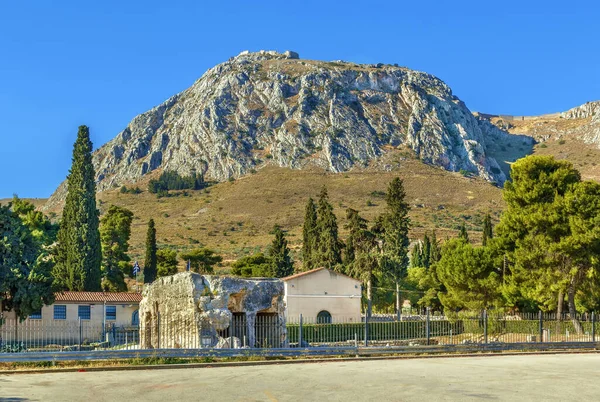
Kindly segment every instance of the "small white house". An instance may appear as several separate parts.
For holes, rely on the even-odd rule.
[[[361,322],[361,281],[325,268],[319,268],[309,271],[303,272],[283,278],[285,292],[286,314],[288,321],[295,322],[301,314],[305,323],[357,322]]]

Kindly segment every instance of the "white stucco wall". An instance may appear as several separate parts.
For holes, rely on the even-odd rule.
[[[325,310],[331,314],[333,322],[361,322],[361,285],[359,281],[326,269],[323,269],[315,272],[289,279],[284,279],[285,289],[286,315],[290,322],[296,322],[301,313],[306,323],[315,322],[319,312]]]

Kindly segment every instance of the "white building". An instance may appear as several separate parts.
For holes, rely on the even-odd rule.
[[[289,322],[296,322],[301,313],[305,323],[321,322],[325,323],[334,322],[361,322],[361,281],[325,268],[319,268],[309,271],[282,278],[285,289],[286,315]]]

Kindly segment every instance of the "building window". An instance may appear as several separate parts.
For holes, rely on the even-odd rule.
[[[139,325],[139,310],[135,310],[132,314],[132,325],[136,326]]]
[[[328,311],[324,310],[320,312],[319,312],[317,316],[317,323],[320,324],[329,324],[332,322],[332,318],[330,313]]]
[[[116,320],[116,306],[105,306],[105,310],[106,320]]]
[[[78,308],[78,317],[83,320],[89,320],[91,316],[91,309],[89,305],[79,305]]]
[[[66,320],[67,316],[66,305],[54,305],[54,309],[53,316],[54,320]]]
[[[42,319],[42,314],[41,309],[38,310],[32,313],[29,317],[31,319]]]

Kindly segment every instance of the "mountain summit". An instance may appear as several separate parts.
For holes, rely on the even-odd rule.
[[[494,159],[494,151],[516,141],[531,145],[531,138],[511,135],[487,121],[474,116],[444,82],[434,76],[395,65],[375,64],[358,64],[342,61],[326,62],[300,59],[295,52],[260,51],[252,53],[246,51],[210,69],[189,88],[154,108],[134,118],[124,130],[93,154],[99,191],[130,183],[157,169],[175,171],[185,176],[193,172],[203,173],[206,179],[220,181],[241,176],[266,163],[297,169],[313,164],[332,172],[342,172],[357,166],[366,166],[394,147],[403,146],[410,148],[424,162],[451,171],[463,170],[501,185],[507,179],[507,167]],[[66,188],[63,183],[51,198],[50,204],[63,200]]]

